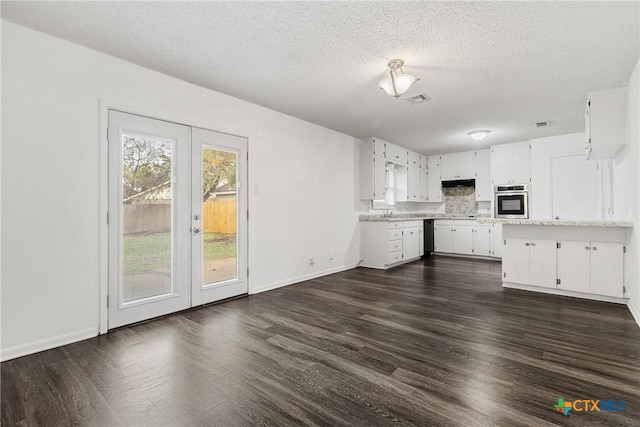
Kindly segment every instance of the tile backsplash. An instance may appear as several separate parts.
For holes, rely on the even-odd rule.
[[[476,215],[478,212],[478,203],[475,199],[475,187],[467,186],[459,186],[457,187],[453,187],[443,188],[443,192],[445,197],[445,213],[457,215]]]

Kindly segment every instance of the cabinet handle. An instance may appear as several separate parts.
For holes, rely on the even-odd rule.
[[[531,243],[531,246],[536,246],[536,244],[535,243]]]
[[[553,219],[558,220],[561,218],[558,216],[557,216]]]
[[[526,242],[528,243],[525,243],[525,246],[530,246],[530,243]]]
[[[593,245],[592,250],[596,251],[598,249],[596,248],[598,247],[594,246]]]
[[[585,246],[586,251],[587,250],[591,250],[591,247],[589,246]]]

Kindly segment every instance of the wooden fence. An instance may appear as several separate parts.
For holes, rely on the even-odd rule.
[[[237,209],[236,200],[209,200],[203,204],[203,229],[205,232],[226,233],[235,234],[237,225]]]
[[[132,233],[149,233],[166,232],[170,231],[171,217],[171,204],[129,204],[123,206],[123,230],[125,234]],[[237,209],[236,200],[209,200],[203,204],[203,231],[208,232],[231,234],[236,234],[237,218]]]

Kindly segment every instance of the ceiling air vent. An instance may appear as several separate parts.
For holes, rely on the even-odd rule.
[[[419,103],[425,102],[431,100],[429,96],[424,93],[417,95],[405,98],[404,98],[408,103],[413,105]]]
[[[535,123],[535,126],[538,128],[542,127],[546,127],[550,126],[550,122],[548,121],[542,121],[544,122],[539,122]]]

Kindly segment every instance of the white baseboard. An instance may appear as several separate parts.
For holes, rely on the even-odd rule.
[[[640,310],[633,304],[632,300],[629,300],[627,304],[628,307],[638,326],[640,327]]]
[[[607,302],[622,304],[628,305],[628,300],[629,299],[589,294],[583,293],[559,289],[541,287],[528,285],[524,285],[507,282],[503,282],[502,286],[505,288],[509,288],[542,293],[586,299]]]
[[[358,266],[358,262],[353,264],[347,265],[320,271],[283,280],[282,281],[274,282],[251,289],[250,294],[255,294],[275,289],[297,283],[332,274],[352,269]]]
[[[8,348],[3,348],[0,352],[0,361],[4,362],[5,361],[23,356],[58,347],[97,336],[98,332],[96,327],[95,327],[73,332],[42,340]]]

